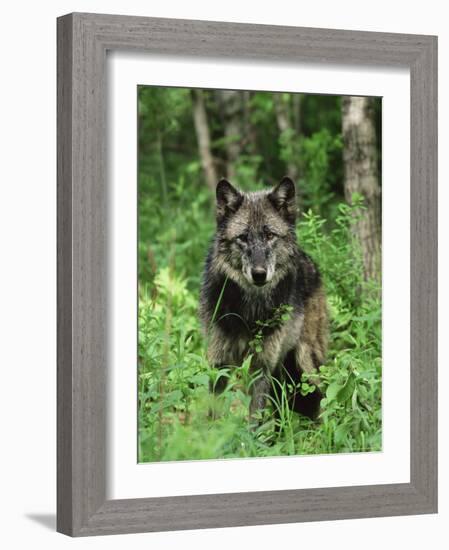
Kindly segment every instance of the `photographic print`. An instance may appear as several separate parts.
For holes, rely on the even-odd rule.
[[[381,218],[381,98],[256,91],[222,90],[138,86],[138,462],[148,462],[382,451]]]
[[[273,524],[433,513],[438,510],[437,378],[437,37],[433,36],[78,13],[58,17],[58,162],[57,531],[72,536],[82,536]],[[305,459],[309,464],[306,476],[291,476]]]

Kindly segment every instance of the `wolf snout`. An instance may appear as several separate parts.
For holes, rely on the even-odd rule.
[[[260,286],[264,285],[267,281],[267,271],[265,268],[257,267],[259,268],[254,268],[251,270],[251,274],[253,281],[255,285]]]

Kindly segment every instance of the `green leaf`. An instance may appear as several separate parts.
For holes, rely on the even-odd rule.
[[[195,374],[191,379],[194,384],[199,385],[207,386],[209,382],[209,376],[206,374]]]
[[[350,425],[348,424],[340,424],[335,430],[334,437],[336,444],[342,444],[344,440],[348,434],[350,430]]]
[[[355,389],[352,395],[352,408],[354,412],[358,411],[359,409],[357,401],[358,397],[357,389]]]
[[[347,401],[347,400],[351,398],[355,388],[355,382],[356,378],[354,374],[355,373],[351,373],[348,378],[344,386],[337,392],[336,398],[339,403],[343,403]]]
[[[303,396],[305,396],[309,394],[314,392],[317,386],[309,384],[305,382],[304,382],[302,383],[301,384],[300,391]]]
[[[326,391],[326,396],[328,400],[329,401],[334,399],[342,388],[342,385],[337,382],[332,382],[328,387]]]

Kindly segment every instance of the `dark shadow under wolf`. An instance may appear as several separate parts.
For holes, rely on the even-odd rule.
[[[273,190],[244,193],[236,189],[226,180],[220,180],[216,190],[217,203],[216,208],[217,229],[206,260],[200,299],[200,315],[207,338],[207,354],[210,364],[218,369],[225,367],[241,365],[248,353],[253,353],[250,371],[258,374],[251,387],[250,417],[253,418],[265,410],[268,398],[284,383],[284,388],[290,388],[288,403],[291,409],[312,418],[318,415],[321,396],[319,389],[304,397],[298,389],[302,373],[313,375],[324,361],[327,347],[328,323],[326,300],[319,272],[313,261],[298,246],[296,235],[296,203],[295,184],[286,176]],[[219,394],[225,387],[227,377],[220,377],[212,390]],[[283,323],[271,322],[282,308],[287,308],[289,314],[282,316]],[[255,334],[260,334],[257,351],[251,347]]]

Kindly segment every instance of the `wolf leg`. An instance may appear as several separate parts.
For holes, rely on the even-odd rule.
[[[210,395],[216,397],[223,393],[227,385],[228,379],[228,374],[219,372],[218,377],[214,380],[209,379],[209,389]],[[218,404],[216,400],[212,399],[209,405],[208,415],[209,419],[215,420],[220,416]],[[219,370],[224,369],[228,365],[214,365],[213,368]]]
[[[320,412],[320,406],[321,400],[323,396],[320,390],[317,387],[313,392],[308,394],[304,396],[300,392],[296,392],[289,400],[289,405],[292,410],[305,416],[313,420],[317,419]]]
[[[307,343],[301,342],[296,351],[294,358],[295,364],[293,369],[291,364],[287,367],[292,374],[295,370],[299,375],[299,380],[303,372],[309,375],[307,379],[308,382],[315,385],[316,389],[312,392],[304,396],[300,393],[299,389],[290,396],[289,403],[292,410],[310,418],[313,420],[317,418],[320,412],[320,403],[323,396],[318,387],[319,382],[318,369],[321,363],[313,349]]]
[[[227,373],[222,372],[222,373],[218,372],[218,377],[214,380],[209,379],[209,391],[215,395],[220,395],[225,389],[227,385],[228,381],[228,377]],[[213,365],[213,368],[218,371],[222,370],[223,371],[228,368],[228,365]]]
[[[251,387],[250,417],[260,416],[259,412],[264,411],[267,405],[268,398],[272,393],[272,376],[277,370],[282,358],[282,349],[284,341],[284,334],[283,330],[278,330],[264,339],[262,351],[254,356],[252,361],[251,370],[253,373],[257,373],[257,377]]]
[[[217,373],[209,382],[209,388],[211,396],[219,396],[226,388],[228,381],[228,371],[234,365],[240,364],[241,356],[241,351],[238,345],[217,327],[212,327],[208,336],[208,345],[207,354],[208,362]],[[215,418],[218,416],[216,400],[212,400],[209,410],[209,418]]]
[[[269,376],[264,369],[259,369],[255,368],[254,371],[258,373],[257,379],[252,383],[250,393],[251,393],[250,410],[249,408],[250,420],[258,422],[260,421],[259,415],[265,410],[267,403],[267,398],[270,391],[270,381]]]

